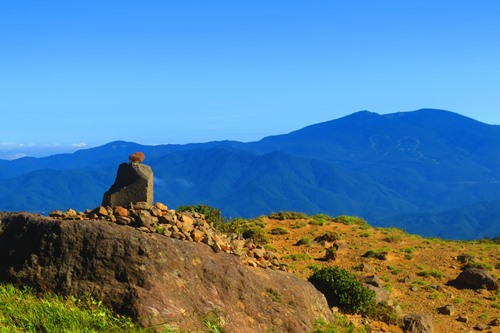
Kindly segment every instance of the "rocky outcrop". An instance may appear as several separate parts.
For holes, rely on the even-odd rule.
[[[109,206],[113,207],[118,206],[124,206],[130,203],[134,203],[142,201],[152,204],[153,202],[153,172],[150,166],[132,162],[130,163],[123,163],[119,165],[115,181],[108,191],[104,193],[102,204],[104,206]]]
[[[131,203],[125,207],[117,206],[113,208],[101,206],[79,213],[70,208],[65,212],[58,210],[50,212],[49,216],[58,219],[84,220],[88,219],[105,221],[133,227],[142,232],[153,233],[173,238],[207,244],[216,252],[225,252],[239,256],[243,263],[254,267],[287,270],[287,266],[279,262],[276,255],[271,251],[267,250],[260,244],[255,244],[253,238],[243,239],[243,235],[221,233],[207,222],[203,214],[192,212],[177,212],[158,202],[154,205],[144,202]]]
[[[210,246],[141,231],[135,228],[101,220],[62,220],[30,214],[0,213],[0,281],[32,286],[41,291],[53,291],[64,294],[79,295],[89,293],[119,313],[131,315],[146,326],[166,323],[181,329],[197,330],[203,328],[203,320],[207,314],[216,315],[227,332],[311,332],[314,320],[323,317],[331,320],[331,314],[325,299],[311,284],[289,273],[276,270],[252,268],[242,264],[238,257],[224,253],[215,253]]]
[[[460,288],[480,289],[484,288],[488,290],[499,290],[499,282],[490,274],[486,270],[475,268],[467,268],[459,274],[455,280],[450,281],[450,284]]]
[[[415,314],[409,314],[404,316],[401,320],[401,327],[405,333],[432,333],[434,332],[431,315]]]

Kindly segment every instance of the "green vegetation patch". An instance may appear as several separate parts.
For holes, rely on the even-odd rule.
[[[360,217],[354,216],[340,215],[335,218],[335,221],[346,225],[357,225],[364,226],[368,225],[368,222],[362,218]]]
[[[464,266],[463,269],[471,268],[475,268],[487,270],[491,271],[493,270],[493,266],[489,264],[481,262],[473,261],[471,261]]]
[[[444,277],[444,274],[442,272],[435,270],[423,270],[416,273],[417,275],[423,277],[427,277],[431,276],[436,278],[440,278]]]
[[[306,237],[303,237],[297,241],[296,245],[300,246],[301,245],[310,245],[312,241],[309,237],[305,236]]]
[[[324,294],[330,306],[337,306],[347,312],[352,313],[368,314],[372,312],[375,307],[375,292],[365,287],[358,281],[355,275],[339,267],[329,267],[325,267],[315,271],[309,280],[318,290]]]
[[[313,256],[308,253],[294,253],[296,254],[291,254],[281,257],[284,259],[290,259],[294,261],[301,261],[310,260],[314,259]]]
[[[334,221],[333,220],[333,218],[325,214],[315,214],[309,222],[309,224],[313,225],[317,225],[322,226],[328,222]]]
[[[194,212],[198,213],[203,214],[207,222],[213,225],[213,227],[217,229],[219,228],[223,228],[226,222],[226,221],[222,216],[222,214],[220,210],[210,206],[203,204],[196,205],[190,205],[180,206],[177,208],[177,212]]]
[[[289,226],[293,229],[297,229],[307,226],[308,223],[304,221],[297,221],[292,224]]]
[[[267,288],[266,291],[267,296],[269,296],[273,302],[282,303],[283,301],[281,296],[279,292],[276,290],[272,288]]]
[[[101,302],[96,300],[89,296],[79,299],[72,297],[65,298],[52,294],[39,297],[32,290],[27,287],[20,289],[10,285],[0,285],[0,331],[5,333],[16,332],[70,332],[155,332],[151,329],[145,329],[127,317],[120,317],[116,315],[109,309],[103,306]]]
[[[269,216],[270,219],[284,220],[288,220],[307,219],[308,215],[304,213],[300,212],[296,212],[288,211],[289,212],[280,211],[279,213],[272,212]]]
[[[381,260],[386,260],[387,258],[388,251],[382,250],[369,250],[363,254],[362,257],[367,258],[375,258]]]
[[[268,232],[271,234],[274,235],[281,235],[288,234],[289,232],[286,228],[280,227],[276,227],[278,228],[274,228]]]

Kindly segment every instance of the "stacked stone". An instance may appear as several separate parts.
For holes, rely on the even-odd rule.
[[[49,217],[64,220],[102,220],[112,223],[133,227],[145,233],[154,233],[177,239],[207,244],[216,252],[223,252],[236,255],[241,258],[244,264],[255,267],[286,270],[286,265],[280,264],[276,255],[270,251],[266,250],[262,245],[254,244],[251,239],[243,239],[240,235],[222,233],[215,229],[211,224],[207,222],[203,214],[192,212],[177,212],[158,202],[153,205],[146,202],[129,203],[126,207],[118,206],[114,207],[104,206],[99,206],[92,210],[88,209],[84,212],[77,212],[71,208],[65,212],[58,210],[50,212]]]

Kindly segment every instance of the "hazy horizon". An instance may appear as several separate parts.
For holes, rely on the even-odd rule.
[[[18,144],[0,143],[0,159],[7,160],[12,160],[25,157],[44,157],[57,154],[72,153],[82,149],[87,149],[100,146],[115,141],[130,141],[120,138],[116,138],[116,139],[91,146],[84,143],[67,145],[57,144]],[[242,141],[229,138],[223,138],[216,140],[210,140],[213,141],[223,141],[227,140],[245,142],[258,141],[266,137],[262,137],[255,140]],[[211,141],[198,141],[200,142],[191,141],[189,142],[169,143],[172,144],[206,143]],[[160,145],[166,143],[151,143],[133,142],[143,145]],[[306,125],[292,130],[292,131],[299,130],[303,128],[314,124],[308,124]],[[284,133],[273,133],[268,136],[287,134],[290,132]],[[418,110],[413,110],[409,111],[402,111],[405,112],[410,112]],[[496,124],[487,124],[490,125],[498,125]],[[366,112],[370,110],[362,110]],[[338,118],[329,120],[335,120],[340,118]],[[446,111],[453,112],[449,110],[444,110]],[[467,117],[476,120],[478,119]]]
[[[0,35],[0,108],[3,120],[0,135],[0,155],[12,157],[55,152],[67,152],[119,140],[150,144],[178,144],[215,141],[227,139],[245,142],[255,141],[267,136],[286,133],[309,125],[340,118],[364,109],[382,114],[429,108],[449,110],[488,124],[500,124],[500,102],[497,89],[500,85],[500,44],[496,42],[500,26],[497,14],[500,10],[500,2],[490,0],[476,2],[449,0],[441,1],[421,0],[372,2],[368,0],[348,1],[210,1],[151,1],[140,3],[113,0],[76,2],[59,1],[42,2],[28,1],[0,2],[0,29],[6,33]]]

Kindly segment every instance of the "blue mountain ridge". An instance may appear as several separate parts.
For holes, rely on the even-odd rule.
[[[143,151],[155,174],[155,199],[175,208],[180,205],[205,203],[221,209],[226,217],[254,217],[276,211],[301,211],[311,214],[323,213],[333,216],[345,214],[362,216],[375,226],[396,226],[418,234],[454,239],[471,239],[500,236],[500,126],[485,124],[449,111],[424,109],[416,111],[381,115],[364,110],[339,119],[317,124],[286,134],[267,137],[255,142],[222,141],[181,145],[147,146],[129,142],[117,141],[93,148],[41,158],[23,158],[11,161],[0,160],[0,210],[32,211],[46,213],[51,210],[72,208],[81,210],[99,205],[103,194],[113,182],[118,164],[127,161],[127,156],[136,151]]]

